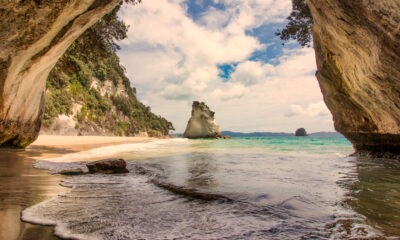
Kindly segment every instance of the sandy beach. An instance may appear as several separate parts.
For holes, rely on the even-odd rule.
[[[92,149],[100,147],[132,143],[141,143],[148,142],[156,140],[156,138],[144,137],[125,137],[103,136],[66,136],[44,135],[40,135],[37,140],[27,147],[27,151],[34,150],[43,150],[39,156],[30,156],[35,160],[58,157],[65,154],[74,153],[83,151],[87,151]]]
[[[47,170],[36,169],[32,166],[36,160],[60,157],[66,154],[74,154],[83,151],[89,151],[96,148],[123,144],[142,143],[153,141],[156,138],[142,137],[115,137],[93,136],[59,136],[41,135],[35,142],[25,149],[0,149],[0,221],[6,224],[0,224],[0,240],[21,239],[58,239],[53,236],[53,228],[28,224],[20,221],[20,213],[23,209],[55,196],[66,191],[66,188],[60,186],[59,183],[65,177],[58,175],[50,175]]]

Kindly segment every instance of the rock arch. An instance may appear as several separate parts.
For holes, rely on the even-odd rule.
[[[366,151],[380,154],[386,152],[400,154],[400,30],[398,26],[400,21],[400,2],[396,0],[369,1],[365,0],[344,1],[332,0],[307,0],[314,19],[313,34],[318,69],[317,76],[325,102],[332,113],[336,129],[347,137],[358,151]],[[9,146],[24,147],[36,139],[39,130],[44,104],[43,97],[45,82],[49,72],[59,58],[73,41],[89,27],[118,4],[119,0],[74,0],[70,1],[56,1],[31,1],[9,2],[0,7],[0,40],[0,145]]]
[[[49,73],[57,61],[76,38],[118,4],[121,0],[74,0],[70,1],[3,1],[0,8],[0,57],[0,146],[25,147],[37,138],[40,128],[41,120],[44,109],[44,97],[45,83]]]

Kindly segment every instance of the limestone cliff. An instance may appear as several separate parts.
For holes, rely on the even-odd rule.
[[[192,108],[191,117],[188,122],[186,129],[182,137],[189,138],[216,138],[221,137],[221,132],[220,128],[217,124],[214,119],[214,112],[210,110],[208,106],[203,102],[193,101]]]
[[[388,152],[400,154],[400,15],[400,0],[383,0],[377,1],[361,0],[355,1],[321,0],[309,0],[308,3],[314,20],[313,29],[313,36],[318,68],[317,76],[325,101],[333,116],[336,129],[349,139],[358,151],[366,151],[378,154]]]
[[[72,42],[88,28],[104,15],[110,12],[121,0],[87,0],[49,1],[2,1],[0,7],[0,138],[0,145],[24,147],[36,139],[40,128],[41,117],[44,109],[44,94],[45,84],[48,74],[58,60]]]
[[[76,40],[59,60],[49,75],[46,84],[46,104],[42,124],[41,132],[45,134],[70,135],[107,135],[134,136],[138,135],[161,136],[168,135],[173,128],[172,124],[164,118],[151,112],[150,108],[141,103],[136,97],[136,89],[130,87],[130,80],[126,77],[124,68],[120,64],[119,59],[114,50],[91,28]]]

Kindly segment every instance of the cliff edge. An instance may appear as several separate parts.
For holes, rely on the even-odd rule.
[[[318,71],[316,75],[326,104],[332,114],[336,130],[341,133],[352,142],[357,152],[368,152],[379,156],[387,153],[400,154],[400,6],[400,1],[394,0],[366,1],[309,0],[308,4],[314,20],[313,27],[313,35]]]
[[[102,29],[97,23],[79,37],[68,49],[60,59],[50,73],[46,83],[46,104],[42,122],[41,133],[49,135],[82,135],[125,136],[144,136],[159,137],[168,135],[170,130],[174,129],[172,123],[164,118],[153,113],[150,108],[139,101],[136,96],[136,89],[131,87],[131,82],[126,75],[125,70],[121,64],[115,50],[98,36]],[[103,18],[103,23],[106,19],[116,19],[117,8]],[[113,26],[107,23],[107,27]]]
[[[214,112],[210,110],[208,106],[203,102],[193,101],[192,108],[191,117],[188,122],[186,129],[182,137],[189,138],[217,138],[221,137],[221,132],[220,128],[217,124],[214,119]]]
[[[45,83],[49,73],[58,60],[75,39],[102,17],[116,7],[120,0],[73,0],[69,1],[2,1],[0,8],[0,57],[0,146],[25,147],[36,139],[40,130],[41,120],[44,109],[44,98]]]

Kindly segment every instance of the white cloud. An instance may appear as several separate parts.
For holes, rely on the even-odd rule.
[[[260,62],[250,61],[247,61],[240,63],[236,68],[235,72],[231,74],[232,81],[244,83],[242,84],[247,85],[253,85],[261,82],[266,80],[269,76],[275,75],[276,70],[274,66],[270,64],[264,64]]]
[[[188,17],[182,5],[182,1],[174,1],[160,0],[155,2],[145,1],[137,7],[128,6],[123,9],[121,16],[127,24],[132,26],[127,39],[122,42],[123,51],[119,54],[123,63],[126,67],[130,78],[134,79],[133,84],[140,89],[150,90],[149,84],[156,85],[154,90],[160,92],[180,88],[186,92],[185,96],[198,96],[209,87],[209,81],[219,81],[217,64],[245,61],[254,51],[264,48],[257,39],[245,34],[245,30],[237,26],[238,30],[234,32],[218,29],[211,29],[196,23]],[[161,95],[171,100],[171,93],[166,93]],[[234,26],[234,22],[229,23]],[[209,16],[214,15],[210,12]]]
[[[329,116],[329,111],[324,103],[325,102],[320,101],[320,102],[309,104],[308,106],[304,107],[300,106],[302,105],[295,104],[291,105],[291,112],[286,115],[286,116],[291,117],[301,115],[310,117],[323,116]]]
[[[256,38],[245,34],[246,30],[263,24],[283,21],[291,9],[291,0],[213,0],[227,5],[225,11],[212,8],[195,22],[187,14],[182,0],[158,0],[156,1],[145,1],[137,6],[124,7],[121,16],[131,27],[127,39],[122,42],[122,49],[119,53],[122,63],[126,67],[128,76],[137,90],[139,99],[144,100],[149,104],[154,112],[163,116],[172,121],[178,132],[183,132],[191,111],[191,101],[196,100],[205,101],[216,113],[217,120],[223,129],[241,131],[293,131],[300,125],[306,127],[308,131],[333,130],[331,116],[316,110],[320,105],[314,107],[314,103],[322,103],[322,96],[314,75],[316,67],[313,49],[303,49],[285,50],[276,66],[260,62],[248,60],[253,52],[268,47],[259,42]],[[227,82],[220,78],[217,64],[239,63]]]
[[[239,83],[227,83],[221,88],[216,89],[211,93],[211,97],[225,101],[228,100],[233,99],[237,99],[241,98],[250,91],[250,90],[243,85]]]
[[[214,2],[222,3],[228,7],[225,11],[229,12],[233,22],[242,28],[257,27],[261,25],[266,22],[273,23],[279,22],[283,22],[286,18],[290,12],[292,6],[291,1],[281,0],[245,0],[247,1],[239,0],[217,0]],[[234,28],[232,24],[232,31]]]

